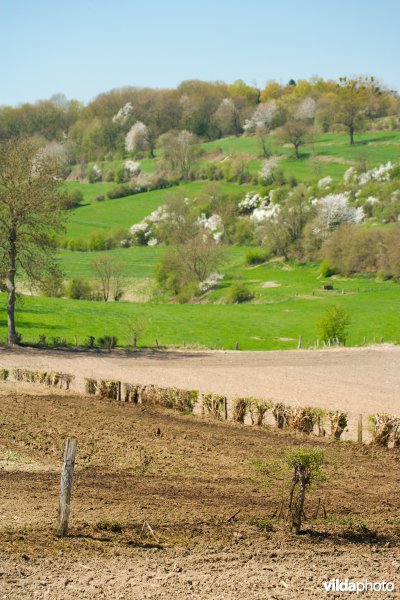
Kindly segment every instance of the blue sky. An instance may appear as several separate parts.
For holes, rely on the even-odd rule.
[[[373,74],[400,91],[399,43],[400,0],[218,0],[211,1],[169,0],[0,0],[1,35],[0,40],[0,105],[34,101],[60,92],[86,102],[101,92],[127,85],[158,87],[174,87],[184,79],[223,80],[229,82],[239,78],[262,87],[271,79],[286,83],[290,78],[298,79],[318,75],[328,78],[336,78],[342,75]]]

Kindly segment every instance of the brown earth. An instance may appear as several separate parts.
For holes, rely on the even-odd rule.
[[[158,599],[318,599],[326,596],[321,583],[332,578],[377,581],[392,581],[400,587],[399,455],[395,451],[286,434],[279,431],[201,419],[147,406],[104,401],[97,398],[39,390],[32,395],[16,390],[14,383],[1,383],[0,394],[0,599],[8,599]],[[279,518],[284,483],[270,475],[257,476],[251,461],[277,459],[288,449],[301,445],[325,449],[327,482],[318,485],[308,496],[303,536],[291,534],[287,522]],[[54,535],[58,500],[59,474],[65,437],[74,436],[79,440],[69,536],[61,540]],[[122,528],[121,532],[108,531],[106,525],[115,520]],[[158,541],[141,528],[147,519]],[[395,594],[385,593],[386,598],[396,598]],[[364,594],[369,599],[377,594]]]
[[[267,398],[297,406],[312,405],[331,410],[343,410],[349,412],[349,427],[343,439],[355,439],[358,415],[363,413],[365,422],[367,415],[382,411],[400,416],[400,347],[382,344],[378,346],[359,348],[319,350],[252,352],[183,352],[179,351],[97,352],[38,350],[26,348],[0,348],[0,367],[26,367],[36,370],[61,370],[75,375],[74,390],[80,392],[84,389],[84,377],[119,379],[126,382],[197,389],[204,393],[212,392],[225,394],[230,398],[241,396],[251,396]]]

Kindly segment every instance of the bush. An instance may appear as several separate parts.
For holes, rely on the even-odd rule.
[[[331,277],[335,273],[334,269],[330,266],[327,260],[323,260],[320,265],[320,275],[325,278],[327,277]]]
[[[54,272],[47,275],[42,281],[40,285],[40,292],[44,295],[48,297],[62,297],[65,292],[63,281],[62,273]]]
[[[81,204],[84,199],[82,192],[78,189],[73,189],[75,190],[69,190],[64,193],[64,208],[68,210],[68,209],[72,209],[77,207]]]
[[[148,191],[145,189],[141,189],[136,186],[127,184],[123,184],[117,186],[109,191],[107,195],[109,199],[116,199],[136,194],[143,191]]]
[[[252,265],[256,265],[264,263],[267,259],[267,254],[265,250],[261,248],[255,248],[248,251],[245,256],[245,260],[247,264]]]
[[[345,343],[348,329],[351,321],[350,315],[339,305],[333,305],[322,316],[318,324],[321,338],[325,341],[338,339],[339,343]]]
[[[105,197],[104,195],[99,195],[97,196],[96,197],[96,201],[100,202],[104,201]]]
[[[118,533],[122,532],[122,525],[117,521],[112,519],[110,520],[102,520],[97,523],[96,528],[101,531],[112,531],[110,532]]]
[[[102,180],[102,174],[101,170],[97,165],[93,165],[88,174],[88,179],[89,183],[94,183],[101,182]]]
[[[66,287],[66,294],[68,298],[73,299],[91,299],[91,295],[92,291],[89,282],[84,279],[80,277],[75,277],[69,281]]]
[[[232,285],[228,292],[227,299],[228,303],[239,304],[247,302],[254,298],[254,294],[247,288],[245,284],[239,281],[235,281]]]

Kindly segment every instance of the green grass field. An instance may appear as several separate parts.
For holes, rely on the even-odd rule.
[[[130,344],[127,330],[129,321],[138,315],[147,315],[150,326],[140,344],[153,347],[157,338],[161,345],[172,346],[194,345],[215,348],[233,349],[238,341],[241,349],[262,350],[296,348],[298,335],[302,335],[306,347],[314,344],[318,336],[317,322],[325,310],[334,303],[339,303],[350,313],[352,321],[347,345],[360,345],[365,335],[368,342],[379,341],[382,336],[385,341],[400,342],[400,285],[392,281],[380,282],[365,278],[334,278],[329,281],[334,284],[334,291],[324,291],[317,267],[271,263],[254,267],[246,267],[243,258],[245,249],[235,248],[225,264],[226,280],[219,290],[210,293],[203,303],[183,305],[170,303],[96,302],[25,296],[17,304],[17,327],[26,342],[37,342],[40,334],[46,334],[49,340],[53,337],[64,337],[72,344],[76,335],[81,345],[88,336],[116,335],[120,345]],[[125,251],[130,257],[133,277],[149,277],[161,249],[142,248]],[[254,300],[249,304],[233,305],[222,303],[229,282],[241,278],[255,294]],[[89,268],[85,253],[71,253],[73,259],[79,255],[77,262],[64,262],[71,274],[85,274]],[[3,293],[0,297],[0,338],[5,339],[6,333],[5,306],[6,298]]]
[[[78,188],[82,191],[85,201],[82,205],[76,209],[69,211],[67,227],[64,236],[68,239],[86,239],[95,230],[106,230],[127,229],[147,216],[159,206],[165,203],[170,195],[177,193],[182,193],[190,197],[200,193],[208,182],[193,182],[166,189],[151,191],[113,200],[107,199],[101,202],[96,201],[95,197],[101,194],[105,195],[109,189],[116,185],[107,183],[85,184],[71,182],[66,185],[72,189]],[[234,183],[221,182],[221,188],[227,192],[243,192],[243,197],[247,191],[255,189],[255,186],[239,186]]]
[[[357,136],[355,145],[350,147],[348,137],[345,133],[333,134],[318,134],[311,142],[300,148],[301,155],[300,159],[293,158],[293,148],[282,145],[276,137],[271,136],[272,148],[273,152],[284,156],[279,164],[286,176],[293,175],[300,181],[324,177],[329,175],[335,179],[341,178],[348,167],[362,158],[372,166],[392,161],[400,160],[400,131],[369,131]],[[224,156],[242,154],[246,155],[249,160],[249,168],[252,173],[257,173],[261,165],[261,146],[257,136],[247,137],[230,137],[203,144],[206,156],[220,148]]]

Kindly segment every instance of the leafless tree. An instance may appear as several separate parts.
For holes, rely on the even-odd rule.
[[[91,267],[99,279],[103,298],[106,303],[111,295],[115,301],[119,300],[123,292],[123,285],[124,263],[111,256],[102,255],[92,260]]]

